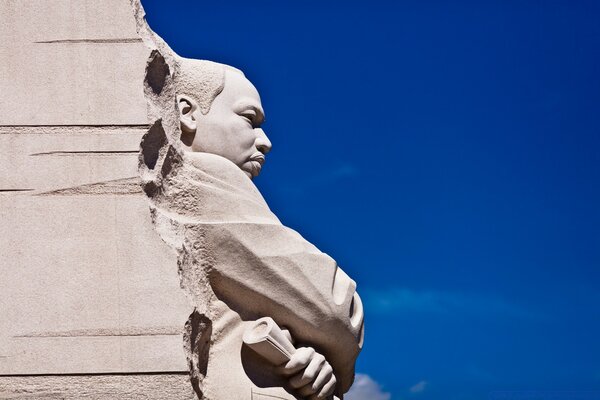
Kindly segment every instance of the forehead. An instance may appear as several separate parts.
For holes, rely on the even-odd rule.
[[[239,103],[247,103],[257,108],[261,108],[261,102],[259,94],[257,90],[251,82],[241,73],[235,70],[230,69],[226,69],[225,74],[225,84],[222,92],[220,96],[225,103],[231,106],[233,106]]]

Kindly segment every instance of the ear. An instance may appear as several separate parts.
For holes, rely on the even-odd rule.
[[[177,102],[179,113],[180,126],[182,131],[181,138],[182,143],[189,147],[192,145],[197,129],[197,122],[194,115],[198,107],[197,103],[191,98],[185,95],[177,95]]]

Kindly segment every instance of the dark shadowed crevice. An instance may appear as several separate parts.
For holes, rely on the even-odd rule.
[[[184,338],[184,347],[186,351],[191,382],[194,389],[199,399],[203,399],[203,393],[201,385],[202,381],[206,375],[207,371],[211,334],[212,336],[212,323],[210,319],[196,310],[194,310],[185,325]]]
[[[155,167],[162,147],[166,145],[167,141],[166,135],[162,125],[162,120],[159,119],[154,123],[143,137],[140,145],[143,157],[144,164],[151,170]]]
[[[155,182],[153,181],[143,182],[143,190],[144,192],[148,197],[152,198],[157,195],[158,192],[159,194],[159,188]]]
[[[169,67],[164,58],[158,50],[153,50],[149,58],[146,68],[145,82],[152,90],[157,95],[161,93],[167,77],[170,73]]]
[[[171,172],[173,168],[181,163],[181,156],[173,146],[169,146],[167,153],[163,162],[161,173],[163,177],[167,177]]]

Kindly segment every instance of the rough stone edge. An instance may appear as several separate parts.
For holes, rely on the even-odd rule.
[[[136,23],[136,29],[150,53],[146,66],[143,85],[145,98],[147,103],[147,114],[150,127],[141,140],[138,164],[142,187],[147,197],[153,224],[155,229],[163,241],[176,252],[180,285],[190,302],[190,313],[186,324],[182,327],[184,352],[187,360],[191,383],[194,391],[199,399],[211,398],[203,386],[208,361],[212,330],[211,312],[206,309],[198,309],[202,303],[198,302],[198,295],[191,290],[191,284],[205,288],[204,301],[214,296],[206,279],[193,273],[189,268],[191,244],[186,241],[187,224],[162,211],[158,204],[169,177],[176,174],[183,164],[183,151],[179,139],[181,134],[180,130],[173,77],[177,67],[177,54],[149,26],[145,18],[145,12],[140,0],[130,0]]]

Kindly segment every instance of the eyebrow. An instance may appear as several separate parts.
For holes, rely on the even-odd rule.
[[[261,107],[254,104],[254,102],[250,102],[245,100],[242,100],[234,105],[234,109],[238,112],[247,109],[251,109],[256,112],[257,116],[257,120],[256,122],[260,124],[264,122],[265,118],[264,112]]]

